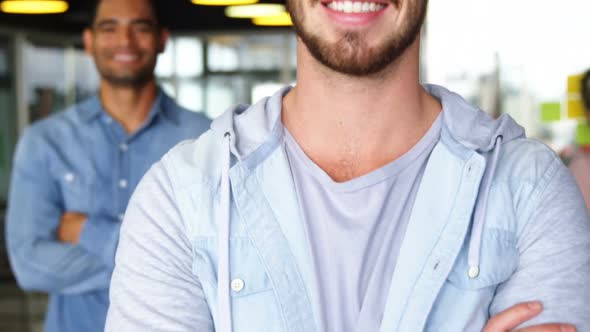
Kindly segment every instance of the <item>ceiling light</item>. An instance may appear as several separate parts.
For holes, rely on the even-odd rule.
[[[214,6],[224,6],[243,5],[247,5],[254,4],[258,2],[258,0],[192,0],[192,3],[197,5]]]
[[[226,16],[232,18],[251,18],[269,16],[277,15],[286,12],[285,6],[281,4],[253,4],[255,5],[233,6],[227,7],[225,11]]]
[[[62,13],[67,11],[69,7],[68,3],[66,1],[58,0],[7,0],[0,3],[0,10],[6,13],[17,14],[51,14]]]
[[[252,19],[253,24],[260,26],[292,26],[293,24],[289,13],[285,12],[280,14],[271,16],[257,17]]]

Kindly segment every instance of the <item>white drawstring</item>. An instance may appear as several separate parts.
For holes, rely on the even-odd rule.
[[[469,247],[468,258],[468,264],[469,268],[468,273],[469,278],[476,279],[480,273],[480,257],[482,241],[483,230],[486,220],[489,193],[491,189],[491,185],[494,177],[498,162],[503,136],[498,136],[495,141],[494,152],[488,175],[484,178],[484,189],[480,196],[481,201],[476,208],[474,216],[474,220]]]
[[[223,154],[219,204],[217,214],[218,234],[218,282],[217,286],[218,298],[218,321],[217,332],[232,332],[232,327],[231,306],[229,261],[230,261],[229,245],[230,227],[230,190],[229,175],[231,152],[231,135],[228,131],[224,136],[224,142],[226,150]]]

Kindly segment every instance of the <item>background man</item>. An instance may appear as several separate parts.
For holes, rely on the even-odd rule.
[[[525,138],[523,129],[507,116],[494,120],[445,88],[419,84],[420,30],[427,10],[427,0],[379,0],[347,1],[289,0],[289,7],[298,37],[298,83],[293,89],[286,88],[250,107],[238,107],[215,120],[210,131],[196,141],[175,148],[154,166],[137,188],[125,218],[112,282],[107,331],[231,331],[351,331],[510,331],[534,315],[525,325],[545,324],[525,331],[574,331],[573,326],[555,323],[561,320],[578,326],[582,332],[590,329],[590,223],[583,200],[568,170],[548,147]]]
[[[587,145],[583,146],[579,146],[577,150],[569,163],[569,167],[577,181],[585,200],[587,206],[590,210],[590,146]],[[586,121],[589,126],[590,124],[590,70],[583,75],[581,83],[581,95],[586,114]]]
[[[101,77],[98,95],[46,120],[33,124],[22,137],[16,153],[7,217],[7,241],[12,266],[20,286],[27,290],[47,292],[51,295],[44,329],[49,332],[80,332],[103,331],[108,305],[108,291],[121,222],[130,196],[136,185],[152,163],[160,159],[163,153],[181,140],[197,137],[209,127],[209,121],[204,116],[181,109],[155,84],[154,71],[158,54],[164,50],[168,32],[160,26],[154,2],[147,0],[103,0],[98,2],[92,25],[82,33],[86,49],[93,58]]]

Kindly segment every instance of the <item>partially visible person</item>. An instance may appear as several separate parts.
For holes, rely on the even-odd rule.
[[[569,167],[574,176],[583,195],[587,206],[590,210],[590,145],[582,145],[575,151],[569,163]],[[590,69],[582,76],[581,88],[581,92],[580,90],[586,117],[586,121],[590,126]]]
[[[27,130],[18,144],[10,192],[7,221],[7,243],[12,267],[20,286],[25,290],[47,292],[50,298],[45,327],[46,332],[103,332],[109,303],[108,293],[121,222],[130,196],[139,181],[152,164],[179,141],[197,137],[209,127],[210,122],[205,116],[182,109],[158,87],[153,76],[158,54],[164,50],[168,32],[160,24],[154,2],[149,0],[102,0],[97,3],[92,25],[82,33],[87,53],[93,57],[101,77],[99,94],[63,112],[36,123]]]
[[[145,175],[130,201],[118,248],[106,331],[299,332],[449,331],[522,332],[557,332],[590,331],[590,219],[572,175],[550,148],[525,136],[524,129],[506,114],[495,120],[454,93],[440,86],[420,84],[420,32],[427,10],[428,0],[350,1],[287,0],[297,36],[297,86],[284,88],[251,106],[240,105],[217,118],[206,135],[173,149]]]

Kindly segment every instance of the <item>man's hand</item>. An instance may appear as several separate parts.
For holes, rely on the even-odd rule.
[[[533,318],[542,312],[543,308],[541,302],[531,302],[518,304],[500,313],[489,320],[483,331],[484,332],[507,332],[511,331],[523,323]],[[573,325],[558,323],[547,324],[532,326],[517,330],[516,332],[577,332],[576,328]]]
[[[66,243],[74,244],[78,244],[82,230],[83,226],[87,219],[87,216],[83,214],[75,212],[65,212],[60,220],[60,224],[57,231],[57,237],[59,241]]]

